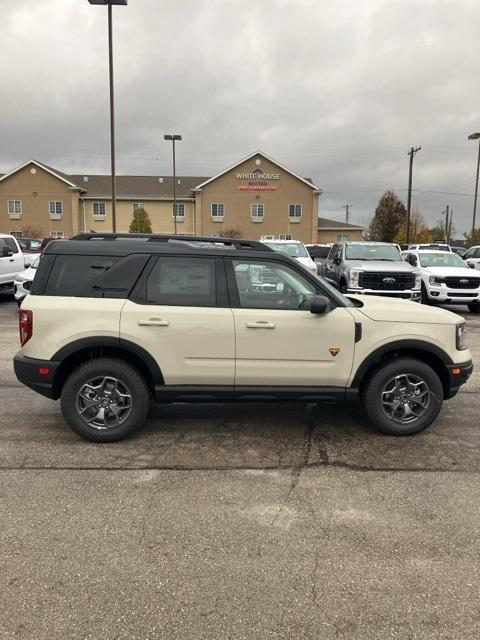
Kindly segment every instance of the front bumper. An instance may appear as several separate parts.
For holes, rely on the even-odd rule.
[[[14,357],[14,369],[17,379],[25,385],[40,394],[51,399],[59,399],[55,389],[55,374],[60,362],[30,358],[25,356],[19,351]],[[48,374],[39,372],[48,368]]]
[[[457,394],[460,387],[467,382],[473,371],[473,364],[472,359],[463,363],[447,365],[446,364],[449,377],[449,392],[446,398],[452,398]]]
[[[420,301],[421,297],[421,290],[406,290],[402,291],[386,290],[357,289],[355,288],[347,288],[347,293],[351,294],[383,296],[388,297],[393,297],[403,299],[407,299],[415,301]]]
[[[480,301],[480,293],[479,289],[454,289],[450,288],[445,284],[441,284],[438,286],[434,286],[430,285],[427,289],[428,297],[432,302],[458,304],[468,304],[472,302]]]

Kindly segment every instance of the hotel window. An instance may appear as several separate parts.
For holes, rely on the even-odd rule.
[[[61,219],[63,212],[63,202],[61,201],[50,201],[49,204],[49,208],[50,218],[53,219]]]
[[[280,240],[292,240],[292,235],[290,234],[280,234],[279,237]]]
[[[147,210],[146,209],[145,202],[134,202],[133,205],[133,210],[134,212],[139,209]]]
[[[264,217],[264,205],[260,203],[253,203],[255,204],[251,204],[251,218],[253,222],[262,222]]]
[[[219,222],[223,221],[224,217],[224,210],[225,208],[223,203],[212,203],[211,206],[211,216],[213,221],[219,221]]]
[[[337,242],[346,241],[350,240],[349,239],[349,234],[338,234],[337,237]]]
[[[106,215],[106,203],[104,202],[94,202],[93,205],[93,215],[95,219],[104,219]]]
[[[10,219],[20,219],[22,214],[22,204],[21,200],[9,200],[8,203],[8,214]]]
[[[23,236],[23,231],[9,231],[9,235],[11,235],[17,238],[22,238]]]
[[[175,205],[172,205],[172,216],[176,215],[177,221],[183,221],[185,217],[185,204],[183,203],[176,203],[176,212],[175,209]]]
[[[51,231],[50,233],[50,237],[57,238],[62,238],[64,237],[64,233],[65,232],[56,230],[57,231]]]
[[[289,207],[289,217],[290,221],[295,222],[300,222],[302,215],[302,205],[300,204],[290,204]]]

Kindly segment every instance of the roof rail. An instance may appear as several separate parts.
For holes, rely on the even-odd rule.
[[[83,241],[108,241],[127,240],[151,242],[178,243],[187,244],[191,246],[200,245],[206,246],[217,245],[222,245],[223,248],[230,247],[234,249],[247,249],[261,251],[273,251],[270,247],[259,241],[216,237],[209,237],[178,235],[156,234],[126,233],[80,233],[70,238],[70,240]]]

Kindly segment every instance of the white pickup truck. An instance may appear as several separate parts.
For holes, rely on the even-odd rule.
[[[0,234],[0,291],[6,289],[13,289],[13,285],[16,275],[25,269],[28,264],[32,261],[30,255],[24,255],[15,237],[11,235]]]

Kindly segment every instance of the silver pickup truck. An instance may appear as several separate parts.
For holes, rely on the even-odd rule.
[[[421,300],[421,277],[419,271],[403,260],[397,246],[389,243],[352,241],[353,242],[340,242],[333,245],[322,267],[321,275],[343,293],[365,294],[403,298],[417,301]]]

